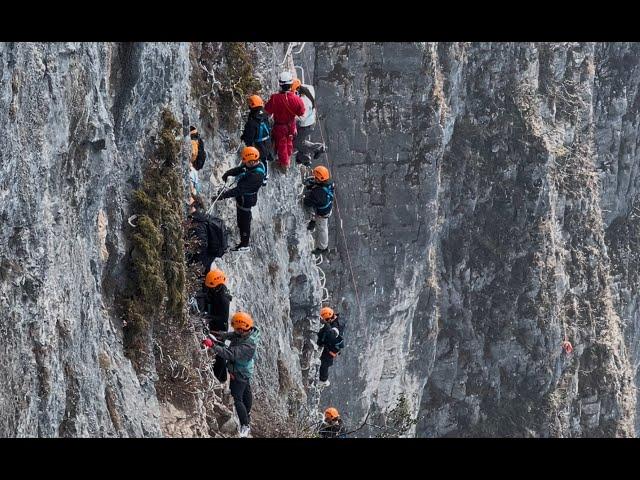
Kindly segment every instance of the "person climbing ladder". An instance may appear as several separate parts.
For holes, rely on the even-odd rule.
[[[330,178],[329,170],[323,166],[318,166],[313,169],[313,177],[304,180],[305,187],[303,203],[305,207],[312,207],[315,213],[314,218],[308,223],[308,229],[312,231],[317,228],[315,248],[312,253],[316,255],[327,253],[328,249],[328,219],[331,214],[334,196],[334,186]]]
[[[226,285],[226,276],[222,270],[216,269],[208,272],[205,279],[204,285],[204,289],[206,293],[205,302],[205,313],[209,316],[208,329],[213,332],[227,332],[228,328],[229,308],[230,303],[233,298]],[[227,369],[225,359],[217,354],[213,369],[215,377],[222,383],[226,382],[227,378]]]
[[[250,432],[250,415],[252,404],[252,393],[250,384],[253,374],[255,353],[260,337],[260,332],[254,324],[252,317],[247,313],[239,311],[234,314],[231,320],[233,332],[214,332],[215,337],[221,341],[215,342],[209,337],[203,341],[203,345],[212,348],[214,353],[227,361],[230,379],[230,390],[234,400],[235,407],[240,423],[239,437],[247,437]],[[224,344],[224,340],[230,340],[230,344],[227,348]]]
[[[296,116],[303,116],[305,113],[305,107],[303,101],[290,89],[294,78],[290,72],[285,71],[280,74],[279,81],[281,91],[272,95],[265,106],[265,111],[274,118],[274,126],[272,132],[272,140],[277,154],[279,166],[284,169],[288,168],[290,161],[290,157],[293,151],[293,141],[297,133],[296,126]]]
[[[260,155],[256,147],[244,147],[241,154],[243,165],[228,170],[223,174],[222,178],[225,183],[229,176],[238,177],[237,184],[235,188],[217,194],[213,197],[222,199],[234,197],[236,200],[237,218],[237,222],[240,235],[240,242],[232,251],[246,252],[250,250],[249,242],[250,238],[252,214],[251,209],[257,202],[258,191],[263,184],[265,173],[264,165],[259,161]]]
[[[189,209],[187,229],[189,237],[193,245],[189,247],[185,253],[189,264],[200,262],[203,268],[203,276],[210,270],[211,262],[216,258],[220,257],[225,253],[226,243],[222,221],[207,214],[204,210],[204,204],[202,198],[197,195],[191,195],[189,203]]]
[[[344,327],[338,320],[339,314],[336,314],[332,308],[328,307],[323,307],[320,311],[320,319],[323,326],[317,334],[317,346],[323,348],[320,358],[321,362],[319,373],[320,386],[325,387],[330,385],[328,378],[328,370],[333,364],[334,359],[340,352],[344,345],[344,341],[342,334]]]
[[[297,151],[296,158],[296,162],[308,166],[311,164],[311,154],[315,160],[327,150],[323,143],[315,143],[310,141],[311,135],[313,131],[316,118],[315,107],[315,99],[311,89],[314,88],[308,85],[303,85],[300,80],[296,78],[293,81],[291,89],[302,99],[305,106],[305,114],[297,120],[297,133],[294,146]]]
[[[344,430],[342,421],[340,417],[339,411],[333,407],[328,407],[324,412],[324,419],[319,429],[318,434],[323,438],[333,438],[340,437]]]

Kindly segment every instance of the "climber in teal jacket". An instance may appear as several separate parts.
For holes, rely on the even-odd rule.
[[[252,395],[250,383],[254,369],[254,359],[257,346],[260,336],[260,332],[254,325],[252,317],[244,312],[237,312],[232,316],[231,323],[234,332],[214,332],[215,337],[222,341],[213,345],[213,351],[227,362],[227,366],[231,380],[229,386],[240,422],[240,437],[247,437],[250,431],[250,414],[252,403]],[[227,348],[224,344],[224,340],[230,340],[230,344]]]

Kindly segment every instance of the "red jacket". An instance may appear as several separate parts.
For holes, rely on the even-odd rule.
[[[295,132],[295,116],[303,116],[305,113],[305,107],[301,98],[293,92],[289,91],[285,93],[279,92],[272,95],[265,106],[265,110],[269,115],[273,115],[275,124],[285,124],[290,125],[290,131]]]

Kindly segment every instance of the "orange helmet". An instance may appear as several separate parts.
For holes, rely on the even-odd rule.
[[[260,107],[264,107],[264,103],[261,97],[257,95],[252,95],[248,97],[248,104],[250,108]]]
[[[328,407],[324,412],[324,416],[326,421],[331,421],[335,420],[339,417],[339,413],[337,409],[333,407]]]
[[[232,317],[231,323],[232,329],[237,330],[248,331],[253,327],[254,323],[252,317],[248,314],[244,312],[236,312]]]
[[[291,91],[297,91],[298,88],[302,85],[301,81],[297,78],[295,78],[292,83],[291,87]]]
[[[327,320],[331,319],[334,315],[334,311],[332,308],[328,307],[323,307],[320,311],[320,317],[325,320]]]
[[[246,163],[258,160],[260,155],[258,149],[254,147],[250,146],[248,147],[244,147],[241,154],[243,164],[244,163]]]
[[[226,282],[226,277],[223,271],[219,269],[214,269],[216,270],[209,271],[206,276],[205,281],[205,285],[210,288],[214,288]]]
[[[313,169],[313,175],[315,179],[321,182],[324,182],[330,179],[330,175],[329,171],[326,167],[322,166],[318,166]]]

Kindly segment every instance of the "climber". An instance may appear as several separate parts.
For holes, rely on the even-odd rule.
[[[196,127],[190,125],[191,151],[191,165],[195,170],[199,170],[203,168],[206,158],[206,152],[203,141],[200,137]]]
[[[252,403],[252,394],[250,384],[254,368],[254,358],[258,342],[260,338],[260,333],[250,315],[244,312],[236,312],[231,319],[232,332],[214,332],[215,338],[220,339],[217,343],[209,337],[203,341],[203,345],[212,347],[215,354],[226,359],[230,378],[230,390],[233,397],[240,424],[240,437],[247,437],[250,431],[250,414]],[[224,343],[225,340],[230,340],[230,344],[227,348]]]
[[[264,103],[261,97],[257,95],[253,95],[248,98],[248,103],[250,111],[241,138],[244,142],[246,146],[252,146],[258,149],[260,156],[260,160],[265,169],[265,177],[263,181],[263,187],[268,179],[268,167],[267,162],[273,160],[270,132],[269,118],[264,109]]]
[[[312,207],[314,210],[314,218],[308,223],[308,229],[312,231],[317,228],[315,249],[311,252],[316,255],[322,254],[328,252],[328,219],[331,213],[334,195],[334,186],[330,178],[329,170],[323,166],[318,166],[313,169],[313,176],[304,180],[305,187],[303,203],[305,207]]]
[[[284,169],[288,168],[291,155],[293,151],[293,140],[297,133],[295,120],[297,116],[303,116],[305,113],[305,107],[303,101],[290,89],[294,78],[290,72],[285,71],[281,73],[279,78],[280,92],[273,94],[265,106],[265,111],[274,118],[274,126],[272,132],[272,140],[277,153],[279,166]]]
[[[208,231],[208,223],[211,219],[204,211],[204,204],[201,197],[197,195],[192,195],[190,199],[188,220],[189,220],[188,228],[189,236],[197,245],[194,251],[187,252],[187,260],[189,264],[199,262],[203,265],[205,274],[209,271],[211,263],[216,256],[213,250],[213,245],[210,245]]]
[[[305,114],[297,120],[297,131],[296,140],[294,145],[297,151],[296,162],[309,166],[311,163],[311,159],[310,155],[313,154],[313,158],[316,159],[327,150],[324,144],[311,142],[310,138],[313,131],[316,118],[314,96],[311,90],[313,87],[307,85],[303,85],[298,78],[293,80],[291,90],[297,93],[302,100],[305,106]]]
[[[229,176],[238,177],[237,184],[235,188],[228,190],[221,194],[217,194],[213,197],[222,199],[232,197],[236,197],[237,221],[238,227],[240,234],[240,242],[232,251],[246,252],[250,250],[249,244],[252,218],[251,207],[256,205],[258,191],[262,185],[265,174],[265,170],[262,163],[259,161],[260,155],[258,150],[254,147],[248,146],[243,148],[241,155],[243,165],[230,169],[223,174],[222,178],[225,183]]]
[[[319,435],[324,438],[333,438],[340,437],[343,432],[343,423],[340,417],[339,413],[337,409],[333,407],[330,407],[325,410],[324,415],[324,419],[322,423],[318,432]]]
[[[205,310],[209,318],[208,327],[210,331],[223,332],[227,332],[228,328],[229,308],[232,297],[226,285],[226,276],[222,270],[216,269],[208,272],[205,279],[204,286],[204,290],[206,293],[205,306]],[[227,378],[226,360],[217,354],[213,369],[215,377],[222,383],[226,382]]]
[[[324,347],[320,357],[321,363],[319,371],[319,385],[325,387],[330,385],[328,378],[328,368],[333,365],[333,360],[340,352],[344,345],[344,341],[342,334],[344,327],[338,320],[339,314],[336,314],[332,308],[328,307],[323,307],[320,312],[321,323],[324,325],[317,334],[317,343],[318,347]]]

